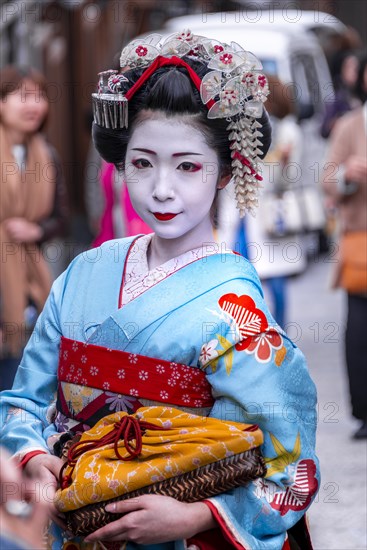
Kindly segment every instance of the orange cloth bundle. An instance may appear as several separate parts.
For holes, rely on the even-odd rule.
[[[61,487],[56,496],[56,506],[65,513],[92,504],[109,500],[168,479],[172,478],[260,446],[263,442],[263,434],[257,426],[194,415],[170,407],[154,406],[140,408],[133,416],[123,412],[115,413],[103,418],[91,429],[82,435],[80,441],[69,448],[68,459],[61,472]]]

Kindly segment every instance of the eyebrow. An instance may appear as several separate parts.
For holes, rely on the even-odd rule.
[[[190,155],[203,156],[202,154],[193,152],[180,152],[179,153],[175,153],[171,156],[175,157],[184,156]],[[143,148],[134,148],[131,150],[135,151],[139,151],[147,153],[153,155],[157,155],[157,153],[151,150]]]

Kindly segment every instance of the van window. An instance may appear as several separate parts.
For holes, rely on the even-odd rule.
[[[311,104],[317,112],[322,111],[322,105],[320,87],[317,73],[313,58],[308,55],[300,54],[292,57],[291,62],[291,67],[292,77],[295,87],[295,94],[298,102],[302,104]]]
[[[267,74],[276,75],[278,74],[278,68],[277,63],[275,59],[267,58],[268,59],[261,58],[261,62],[263,66],[263,72]]]

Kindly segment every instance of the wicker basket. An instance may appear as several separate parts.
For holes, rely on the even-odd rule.
[[[263,476],[266,470],[265,463],[258,447],[242,453],[232,456],[173,478],[159,482],[109,500],[94,504],[66,513],[67,528],[75,535],[85,536],[122,516],[118,514],[112,514],[105,511],[105,507],[108,503],[120,501],[140,496],[144,494],[157,494],[172,497],[183,502],[192,502],[199,501],[224,492],[239,486],[243,486],[247,482]]]

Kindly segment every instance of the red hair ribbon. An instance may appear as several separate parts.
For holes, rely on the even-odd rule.
[[[140,77],[130,89],[126,92],[125,96],[127,100],[130,100],[133,96],[142,86],[150,77],[156,70],[162,67],[172,65],[174,66],[185,67],[193,83],[200,93],[201,79],[193,69],[183,60],[177,56],[173,56],[169,58],[162,56],[158,56],[154,61],[143,73]],[[212,98],[207,104],[208,110],[216,103]]]

